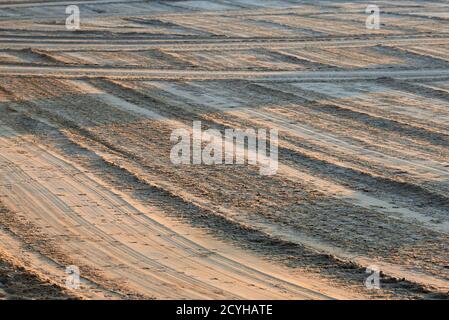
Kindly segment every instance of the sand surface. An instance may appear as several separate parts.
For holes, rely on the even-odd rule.
[[[416,299],[449,298],[449,14],[447,1],[409,1],[399,5],[392,1],[369,1],[382,7],[381,30],[365,29],[367,2],[271,0],[162,1],[1,1],[0,6],[0,299]],[[208,128],[270,128],[279,130],[279,170],[275,176],[261,176],[257,167],[249,165],[172,165],[170,133],[179,128],[191,129],[193,120]],[[65,30],[65,8],[69,4],[77,4],[81,11],[81,30],[74,32]],[[366,267],[375,265],[381,270],[381,290],[369,290],[365,287]],[[77,289],[66,287],[66,266],[79,267],[81,284]]]

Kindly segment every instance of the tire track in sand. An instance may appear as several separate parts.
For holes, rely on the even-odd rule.
[[[236,250],[215,241],[202,239],[200,243],[216,247],[208,249],[196,243],[157,221],[155,213],[143,214],[157,209],[140,206],[140,210],[113,192],[101,188],[101,184],[58,157],[31,144],[22,141],[21,148],[11,142],[11,138],[2,135],[2,180],[14,184],[13,191],[9,191],[5,203],[41,225],[50,236],[67,235],[69,229],[75,236],[67,242],[60,238],[60,245],[88,264],[100,266],[103,272],[114,278],[120,277],[126,280],[124,284],[135,290],[162,298],[173,297],[174,293],[180,298],[237,298],[326,298],[326,296],[314,290],[304,288],[298,280],[282,273],[267,271],[265,262],[244,258],[249,265],[240,262]],[[214,252],[219,247],[220,252],[230,253],[230,258]],[[280,270],[270,265],[270,270]],[[115,216],[117,213],[120,218],[119,222]],[[109,216],[110,222],[104,221]],[[72,197],[83,194],[87,196]],[[118,267],[121,263],[127,266]],[[5,129],[3,125],[2,130],[5,135]],[[238,296],[231,292],[239,292]],[[222,289],[217,288],[218,283]]]

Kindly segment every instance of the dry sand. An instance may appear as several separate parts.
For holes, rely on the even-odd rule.
[[[65,1],[1,1],[0,6],[0,299],[416,299],[449,298],[449,4],[444,1],[410,1],[400,4],[390,1],[371,1],[382,8],[382,29],[365,29],[365,2],[272,0],[160,1],[74,1],[81,9],[81,31],[73,32],[65,30]],[[189,128],[196,119],[209,128],[278,128],[280,168],[275,176],[261,176],[255,166],[174,166],[170,161],[170,133],[177,128]],[[65,288],[66,266],[77,265],[82,273],[80,289]],[[381,290],[368,290],[364,284],[370,264],[381,269]]]

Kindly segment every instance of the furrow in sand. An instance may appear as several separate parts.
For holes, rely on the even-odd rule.
[[[367,39],[358,39],[364,36],[332,37],[322,37],[322,39],[317,41],[312,38],[299,40],[296,38],[289,39],[269,38],[259,38],[255,39],[235,38],[231,37],[223,39],[199,39],[195,38],[179,39],[115,39],[100,39],[96,38],[90,39],[75,39],[71,38],[61,39],[54,39],[50,38],[44,39],[38,37],[32,38],[23,38],[19,39],[11,37],[6,37],[0,38],[0,42],[5,48],[12,49],[24,49],[28,48],[48,50],[49,51],[102,51],[106,50],[111,51],[128,51],[158,49],[164,49],[172,51],[179,51],[238,50],[253,48],[270,48],[276,50],[304,48],[308,46],[330,48],[337,47],[370,47],[377,44],[389,45],[393,46],[398,45],[410,45],[417,44],[430,46],[433,45],[446,45],[448,40],[446,36],[442,36],[435,38],[425,38],[421,36],[407,35],[409,36],[393,36],[387,39],[375,37],[364,37]]]
[[[38,76],[64,78],[99,78],[104,77],[116,79],[168,79],[177,80],[181,78],[186,79],[200,79],[204,80],[213,79],[252,79],[262,81],[298,81],[305,80],[312,81],[321,80],[325,81],[346,80],[354,80],[377,79],[383,77],[388,77],[400,79],[446,79],[448,76],[448,70],[444,68],[434,69],[402,70],[378,69],[374,70],[336,71],[251,71],[244,70],[232,71],[223,70],[206,71],[188,70],[141,69],[123,68],[89,67],[61,66],[57,67],[49,66],[0,65],[0,74],[4,75],[19,76]]]

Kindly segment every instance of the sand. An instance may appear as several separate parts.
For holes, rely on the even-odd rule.
[[[376,0],[383,13],[381,30],[365,29],[366,3],[345,1],[317,2],[284,0],[256,1],[75,1],[81,12],[81,30],[74,32],[65,30],[65,1],[7,1],[0,2],[0,299],[448,299],[449,286],[449,83],[448,18],[449,5],[443,1],[411,1],[401,5]],[[201,121],[205,128],[270,128],[279,130],[279,167],[276,175],[262,176],[254,165],[172,165],[170,133],[180,127],[191,131],[193,121]],[[375,265],[381,270],[380,290],[366,289],[367,267]],[[80,288],[66,287],[67,267],[75,264],[80,270]]]

